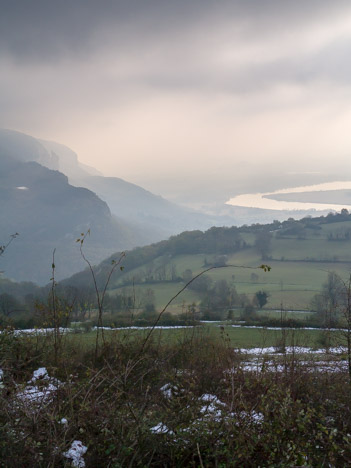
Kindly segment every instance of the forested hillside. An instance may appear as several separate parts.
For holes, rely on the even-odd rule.
[[[311,301],[327,279],[329,272],[336,272],[347,280],[351,266],[351,217],[345,209],[339,214],[331,214],[326,217],[308,218],[298,221],[291,219],[264,225],[256,224],[251,226],[212,228],[204,232],[198,231],[184,232],[165,241],[129,251],[123,261],[124,270],[113,277],[109,287],[118,294],[131,288],[143,294],[150,288],[154,291],[156,306],[160,306],[185,282],[203,270],[212,266],[234,265],[229,268],[221,268],[208,272],[209,284],[215,285],[217,281],[225,281],[228,286],[235,286],[237,292],[248,294],[250,298],[258,291],[264,289],[269,295],[269,305],[274,308],[285,307],[295,309],[309,309]],[[110,269],[112,260],[120,256],[116,253],[97,266],[95,271],[99,285],[103,285]],[[197,303],[203,299],[206,289],[200,291],[194,286],[179,299],[178,305],[184,300]],[[90,272],[86,270],[68,279],[63,283],[82,286],[91,282]],[[271,267],[269,274],[249,269],[260,265],[267,262]],[[250,268],[235,268],[241,266]]]

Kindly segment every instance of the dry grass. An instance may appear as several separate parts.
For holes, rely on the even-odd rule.
[[[0,460],[3,467],[50,466],[70,466],[71,460],[63,456],[74,440],[80,440],[87,448],[84,458],[87,467],[182,466],[349,466],[351,459],[351,417],[349,405],[350,387],[346,373],[311,372],[306,370],[294,356],[280,357],[282,366],[277,373],[263,367],[260,372],[245,371],[242,362],[245,357],[234,351],[226,334],[219,340],[197,329],[180,336],[178,341],[166,342],[153,335],[147,344],[141,334],[117,335],[101,346],[97,357],[93,346],[82,346],[82,342],[64,337],[60,340],[59,360],[56,366],[52,337],[16,338],[10,333],[0,335],[0,356],[4,379],[1,391],[0,418]],[[26,388],[34,370],[45,366],[50,376],[62,382],[50,396],[36,404],[21,401],[19,396]],[[43,392],[51,380],[39,379],[35,385]],[[60,424],[61,418],[67,418],[68,424]]]

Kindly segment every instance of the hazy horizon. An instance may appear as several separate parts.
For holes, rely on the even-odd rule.
[[[349,129],[351,102],[349,51],[351,44],[351,4],[346,1],[313,0],[302,3],[283,1],[226,1],[215,3],[208,0],[180,1],[163,1],[97,2],[79,0],[71,3],[26,2],[22,1],[4,3],[0,23],[1,100],[0,126],[64,144],[76,151],[81,162],[95,167],[106,175],[120,177],[167,196],[199,190],[205,197],[206,187],[222,184],[228,195],[247,191],[256,183],[263,185],[257,191],[266,191],[266,185],[288,184],[302,176],[302,183],[320,183],[341,175],[346,178],[351,167]],[[230,194],[230,183],[236,186]],[[279,173],[284,176],[278,184]],[[265,185],[261,177],[268,177]]]

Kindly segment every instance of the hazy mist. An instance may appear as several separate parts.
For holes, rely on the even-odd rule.
[[[344,169],[350,169],[351,65],[349,60],[351,44],[351,4],[347,1],[208,1],[102,1],[48,2],[34,1],[3,2],[0,23],[0,127],[13,129],[66,144],[78,153],[80,161],[95,167],[106,175],[121,177],[159,193],[181,199],[179,190],[186,194],[198,189],[204,194],[205,188],[221,182],[229,194],[253,190],[244,184],[254,184],[265,176],[271,189],[291,183],[287,173],[314,172],[305,182],[315,183],[348,176]],[[268,187],[256,187],[263,192]]]

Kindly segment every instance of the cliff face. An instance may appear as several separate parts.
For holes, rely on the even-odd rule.
[[[0,156],[1,158],[5,157],[22,162],[34,161],[50,169],[59,169],[59,165],[58,156],[46,150],[42,144],[36,139],[23,133],[5,129],[0,129]]]
[[[12,135],[12,141],[7,133],[2,140],[0,132],[0,244],[4,244],[12,233],[19,232],[19,236],[1,258],[0,268],[8,277],[18,280],[29,280],[41,283],[48,282],[51,276],[52,253],[56,247],[57,280],[85,267],[80,255],[76,238],[90,228],[91,234],[85,245],[86,252],[93,263],[101,260],[114,251],[132,247],[143,242],[129,226],[112,216],[106,203],[90,190],[70,185],[66,176],[58,171],[49,169],[36,162],[23,162],[30,158],[48,162],[47,155],[29,136],[28,139]]]
[[[148,244],[158,241],[185,230],[206,229],[216,224],[225,224],[225,220],[188,210],[120,178],[102,176],[94,169],[80,163],[75,153],[69,148],[58,143],[40,140],[16,131],[0,129],[0,245],[5,243],[11,234],[19,232],[19,236],[0,260],[0,271],[5,270],[5,275],[16,280],[29,280],[45,284],[51,276],[52,251],[56,249],[56,279],[72,275],[86,266],[80,255],[76,238],[90,229],[91,235],[85,244],[86,252],[93,263],[99,262],[114,252]]]

